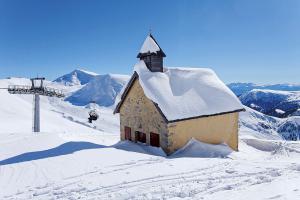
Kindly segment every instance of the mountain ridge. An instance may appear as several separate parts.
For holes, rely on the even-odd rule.
[[[99,75],[96,73],[81,69],[76,69],[68,73],[63,75],[59,77],[52,81],[55,82],[60,83],[69,86],[78,85],[82,85],[86,84],[90,81],[96,76]]]
[[[226,85],[238,96],[239,96],[254,89],[268,89],[273,90],[290,91],[300,91],[300,83],[290,84],[292,83],[266,84],[261,84],[249,83],[237,82],[233,82]]]

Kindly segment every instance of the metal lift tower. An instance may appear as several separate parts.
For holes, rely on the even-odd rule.
[[[32,78],[31,81],[31,86],[23,85],[9,85],[8,88],[8,92],[12,94],[30,94],[34,95],[33,108],[34,106],[33,119],[33,131],[36,132],[40,132],[40,95],[60,98],[64,97],[64,95],[61,90],[54,89],[52,88],[44,87],[43,82],[46,78],[42,78],[36,77],[38,78]]]

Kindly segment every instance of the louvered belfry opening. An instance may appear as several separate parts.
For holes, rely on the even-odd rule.
[[[144,60],[145,63],[148,69],[153,72],[163,72],[163,57],[159,55],[151,54],[147,56],[146,56],[140,59]]]

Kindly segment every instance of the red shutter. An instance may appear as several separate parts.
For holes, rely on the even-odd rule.
[[[131,128],[126,126],[125,127],[125,140],[131,140]]]
[[[146,134],[144,133],[140,133],[140,142],[145,143],[146,143]]]
[[[151,131],[150,136],[150,145],[153,146],[160,147],[160,139],[159,134],[155,133],[152,133]]]

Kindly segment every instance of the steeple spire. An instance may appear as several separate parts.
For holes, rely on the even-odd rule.
[[[137,56],[140,60],[144,60],[145,63],[150,71],[155,72],[163,72],[163,57],[166,57],[165,53],[163,51],[160,47],[151,33],[151,31],[143,43],[143,44],[138,55]]]

